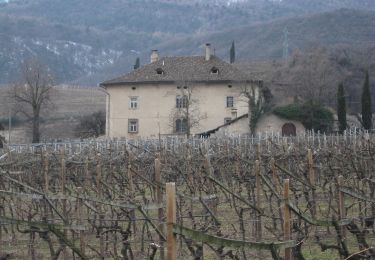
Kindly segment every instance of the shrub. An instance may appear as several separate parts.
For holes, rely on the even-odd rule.
[[[99,111],[88,115],[84,116],[80,119],[79,123],[76,129],[77,135],[82,138],[95,137],[97,137],[104,134],[105,132],[105,127],[106,123],[105,112],[103,111]]]
[[[331,130],[333,125],[333,114],[329,110],[319,103],[313,101],[309,101],[302,104],[297,103],[286,105],[287,106],[276,107],[273,111],[274,114],[287,119],[299,121],[309,130],[319,131],[323,132],[327,132]]]
[[[292,104],[291,104],[284,106],[282,106],[274,108],[273,113],[283,118],[294,120],[301,121],[301,105],[296,103]]]

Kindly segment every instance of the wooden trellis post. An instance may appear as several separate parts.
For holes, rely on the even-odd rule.
[[[315,171],[314,168],[313,155],[311,149],[308,149],[308,154],[307,156],[308,164],[309,182],[312,187],[315,187],[316,181]],[[311,204],[312,210],[312,214],[315,218],[317,212],[315,199],[315,192],[313,188],[311,192],[312,193],[312,197],[311,201],[312,205]]]
[[[175,193],[176,195],[175,183],[166,183],[166,200],[167,230],[167,260],[176,260],[177,253],[176,250],[176,238],[173,231],[173,224],[176,223],[176,200]]]
[[[0,224],[0,252],[3,252],[3,241],[2,243],[3,238],[2,227]],[[0,214],[4,215],[5,214],[4,210],[5,211],[4,209],[0,209]]]
[[[257,157],[256,155],[257,160],[260,160],[261,158],[261,153],[262,151],[261,150],[260,139],[259,142],[257,145]]]
[[[308,159],[309,175],[309,180],[311,185],[314,186],[316,181],[315,173],[313,162],[313,157],[311,149],[308,149]]]
[[[45,190],[44,190],[46,194],[49,192],[49,175],[48,177],[49,166],[48,155],[49,154],[45,153],[44,160],[44,174],[45,186]]]
[[[128,170],[127,174],[129,186],[129,197],[132,202],[134,200],[135,192],[133,180],[133,176],[132,167],[130,163],[128,165]],[[137,231],[135,217],[135,210],[131,210],[130,215],[133,222],[133,232],[136,233]]]
[[[259,160],[256,160],[255,165],[256,183],[256,204],[258,208],[261,208],[262,207],[261,202],[261,189],[260,170],[260,164]],[[262,238],[262,231],[261,216],[258,212],[257,214],[256,223],[256,241],[260,241]]]
[[[284,216],[283,220],[284,220],[283,226],[284,236],[284,241],[288,241],[291,240],[291,230],[290,215],[291,217],[290,210],[288,205],[289,195],[289,179],[284,179]],[[292,248],[285,248],[284,253],[284,259],[287,260],[291,260],[292,258]]]
[[[339,190],[338,191],[339,211],[339,220],[341,220],[345,218],[346,214],[345,210],[344,197],[344,193]],[[343,186],[344,182],[343,176],[341,175],[339,176],[338,177],[338,189],[339,189]],[[344,238],[346,237],[345,226],[340,226],[342,237]]]
[[[194,189],[194,182],[192,168],[191,162],[192,164],[192,160],[189,149],[188,151],[187,162],[188,163],[187,170],[189,185],[191,185],[191,188]]]
[[[364,226],[364,216],[366,216],[367,210],[366,201],[360,200],[360,199],[358,200],[359,214],[360,218],[363,226]],[[360,190],[364,192],[366,190],[363,183],[363,181],[362,179],[358,181],[358,190]],[[365,207],[363,207],[363,206],[363,201],[365,205]],[[366,167],[367,169],[367,164]]]
[[[208,176],[214,177],[214,168],[213,168],[209,157],[207,153],[206,155],[205,158],[205,168],[207,172]],[[215,199],[210,200],[209,205],[211,209],[215,215],[217,214],[217,210],[218,202],[216,198],[213,198]],[[212,182],[209,182],[208,185],[208,189],[211,195],[214,191],[214,187]]]
[[[155,180],[157,185],[156,186],[156,201],[158,205],[162,205],[162,190],[160,186],[161,182],[161,164],[159,158],[156,158],[154,162],[155,168]],[[163,223],[164,217],[164,212],[163,208],[159,208],[158,211],[159,227],[158,227],[161,232],[164,232],[164,227]],[[164,241],[162,236],[159,237],[160,253],[160,259],[164,259]]]
[[[66,166],[65,155],[65,151],[63,148],[61,151],[62,156],[61,161],[61,193],[64,197],[65,195],[65,191],[66,173]],[[68,217],[67,216],[67,203],[65,197],[62,200],[62,213],[64,218]],[[63,253],[63,259],[65,260],[69,259],[68,256],[67,248],[65,245],[65,247],[62,253]],[[63,232],[65,237],[69,236],[68,235],[68,232],[65,228],[64,232]]]
[[[99,240],[99,250],[101,259],[105,259],[105,245],[104,238],[102,232],[103,230],[105,213],[103,209],[103,205],[99,203],[98,207],[99,217],[99,226],[100,226],[99,230],[100,235]],[[97,157],[96,174],[96,186],[98,193],[99,198],[102,198],[102,182],[101,184],[102,179],[102,175],[101,158]]]
[[[275,159],[273,158],[272,157],[270,163],[272,175],[272,179],[274,183],[276,192],[279,193],[281,193],[281,185],[278,178],[277,173],[277,171],[275,163]]]
[[[66,163],[64,158],[62,158],[61,161],[61,187],[60,187],[61,189],[61,193],[63,194],[65,193],[65,189],[66,173]]]
[[[87,189],[88,186],[91,185],[90,181],[91,181],[89,169],[89,159],[87,156],[85,160],[85,164],[84,171],[85,171],[84,178],[84,187]]]
[[[82,198],[78,198],[77,201],[77,220],[78,218],[77,224],[82,226],[84,224],[83,221],[83,202]],[[80,244],[80,249],[83,255],[84,254],[85,256],[85,243],[84,230],[80,230],[79,232]],[[80,197],[81,196],[83,192],[83,188],[82,187],[78,187],[77,189],[77,193]]]

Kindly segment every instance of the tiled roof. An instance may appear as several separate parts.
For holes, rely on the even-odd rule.
[[[102,86],[115,85],[121,85],[141,83],[178,82],[197,82],[244,81],[250,81],[249,77],[232,65],[220,59],[215,56],[211,56],[210,60],[206,61],[204,56],[190,56],[188,57],[164,57],[155,62],[146,65],[127,74],[117,78],[100,83]],[[211,73],[214,69],[218,70],[218,73]]]

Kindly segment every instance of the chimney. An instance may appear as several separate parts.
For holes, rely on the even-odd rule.
[[[205,52],[205,60],[208,61],[210,60],[211,54],[211,45],[210,43],[206,43]]]
[[[156,50],[152,50],[151,53],[150,57],[151,63],[158,61],[158,51]]]

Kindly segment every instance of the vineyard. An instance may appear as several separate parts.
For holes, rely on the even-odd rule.
[[[11,259],[213,259],[375,259],[375,134],[355,133],[342,136],[307,135],[290,138],[270,135],[260,138],[238,137],[194,139],[163,138],[159,140],[113,141],[9,147],[0,154],[0,259]]]

